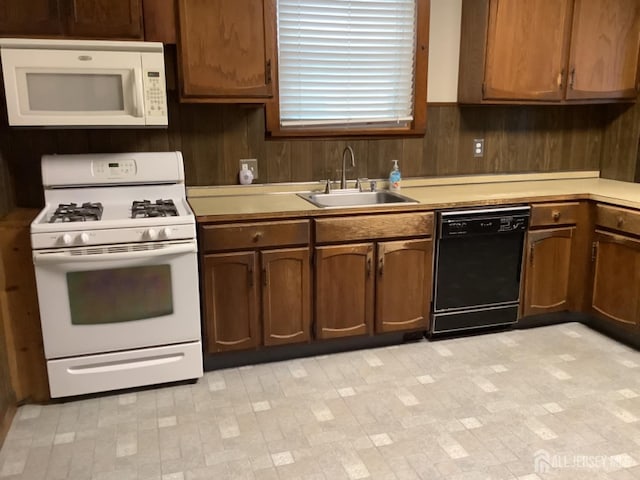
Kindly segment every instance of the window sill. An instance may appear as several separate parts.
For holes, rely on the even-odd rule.
[[[385,137],[399,137],[424,136],[426,132],[426,127],[420,128],[388,128],[348,129],[325,128],[303,129],[281,129],[273,131],[267,131],[267,136],[274,139],[299,138],[320,138],[324,137],[333,138],[342,138]]]

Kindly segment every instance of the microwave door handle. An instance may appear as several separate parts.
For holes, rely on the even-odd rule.
[[[174,245],[160,249],[117,253],[69,255],[66,253],[41,253],[35,252],[33,256],[33,261],[35,265],[51,264],[92,262],[147,259],[163,257],[187,253],[195,253],[197,249],[195,242],[184,244]]]
[[[137,118],[142,118],[144,115],[143,109],[144,97],[144,92],[143,81],[141,75],[137,75],[135,68],[132,72],[133,85],[132,98],[133,98],[134,116]]]

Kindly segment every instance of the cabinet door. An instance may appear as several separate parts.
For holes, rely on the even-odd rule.
[[[566,64],[566,45],[568,41],[572,0],[492,0],[490,4],[487,38],[484,89],[484,98],[491,100],[529,100],[560,101],[563,96],[563,69]]]
[[[316,259],[316,294],[315,298],[316,326],[316,336],[322,339],[370,334],[372,330],[374,308],[373,301],[374,286],[373,259],[373,243],[318,247],[315,251]]]
[[[629,327],[639,325],[640,319],[640,241],[631,238],[600,231],[596,231],[595,238],[595,260],[593,284],[592,307],[596,314],[618,324]]]
[[[263,339],[265,345],[275,345],[308,341],[310,337],[311,298],[310,293],[310,257],[308,248],[298,248],[267,251],[261,252],[262,276],[263,286],[262,295],[263,317]]]
[[[198,97],[242,98],[248,101],[272,97],[271,70],[274,66],[273,45],[275,41],[275,8],[272,0],[218,0],[214,2],[207,0],[178,0],[179,24],[179,47],[182,94],[185,98]]]
[[[429,329],[429,314],[432,286],[432,250],[433,240],[421,240],[400,241],[379,243],[378,248],[376,295],[376,332],[380,333],[401,330]]]
[[[67,32],[69,36],[88,37],[119,38],[126,38],[139,39],[143,38],[142,17],[142,9],[141,0],[62,0],[68,2],[68,15]]]
[[[63,29],[61,10],[59,0],[0,0],[0,34],[5,35],[62,35]]]
[[[529,232],[527,241],[528,251],[525,270],[525,289],[523,315],[528,315],[560,311],[568,309],[569,295],[569,279],[571,260],[572,243],[575,227]]]
[[[636,0],[575,0],[569,67],[569,76],[567,94],[567,99],[635,98],[637,94],[638,57],[640,46],[640,3]]]
[[[257,290],[258,286],[257,253],[253,252],[243,252],[241,253],[213,254],[204,256],[204,271],[203,294],[205,298],[206,324],[206,348],[209,353],[224,351],[248,349],[256,347],[259,343]]]

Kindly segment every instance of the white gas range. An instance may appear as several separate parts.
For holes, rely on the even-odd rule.
[[[138,153],[44,156],[41,164],[46,205],[30,226],[46,360],[52,397],[63,397],[202,377],[202,360],[195,218],[186,200],[182,155],[178,152],[158,153]]]

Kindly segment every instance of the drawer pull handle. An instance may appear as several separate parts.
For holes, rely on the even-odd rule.
[[[561,215],[560,212],[556,211],[553,211],[552,216],[552,217],[554,221],[558,221],[559,220]]]
[[[622,227],[624,223],[624,218],[622,216],[618,216],[620,217],[617,217],[617,225],[618,227]]]
[[[258,242],[262,239],[263,235],[263,233],[261,232],[256,232],[253,237],[253,241],[257,243]]]

